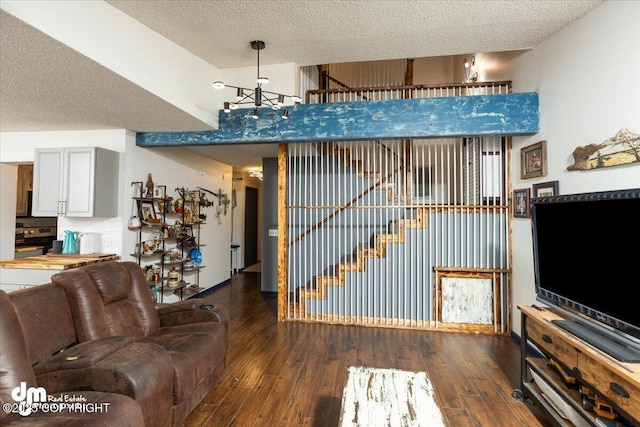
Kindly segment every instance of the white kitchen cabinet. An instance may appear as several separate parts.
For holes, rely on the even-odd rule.
[[[100,217],[117,217],[117,203],[119,172],[119,153],[97,147],[76,147],[70,148],[35,149],[34,162],[32,216]]]

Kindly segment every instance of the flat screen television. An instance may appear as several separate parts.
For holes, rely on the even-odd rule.
[[[615,343],[637,352],[640,362],[640,306],[636,295],[640,287],[640,188],[634,189],[564,195],[535,198],[531,199],[531,211],[536,299],[544,304],[570,318],[569,322],[585,326],[603,336],[606,344]],[[620,356],[608,353],[621,360],[629,361]]]

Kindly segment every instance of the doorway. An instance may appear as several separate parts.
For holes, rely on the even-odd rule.
[[[245,210],[244,233],[244,268],[255,264],[258,262],[258,189],[246,186],[245,189]]]

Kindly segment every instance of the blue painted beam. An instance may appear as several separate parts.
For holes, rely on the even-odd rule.
[[[136,138],[137,145],[142,147],[185,146],[295,142],[347,141],[377,139],[428,138],[447,138],[456,137],[533,135],[539,132],[539,102],[537,93],[517,93],[512,94],[354,102],[322,104],[302,104],[289,108],[291,119],[283,120],[280,111],[264,108],[260,109],[260,119],[252,118],[252,109],[233,110],[229,113],[220,112],[219,129],[210,131],[155,133],[139,133]]]

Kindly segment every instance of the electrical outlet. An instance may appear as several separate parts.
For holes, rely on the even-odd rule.
[[[112,235],[108,234],[103,234],[102,237],[102,246],[103,248],[110,247],[114,244],[113,243]]]

